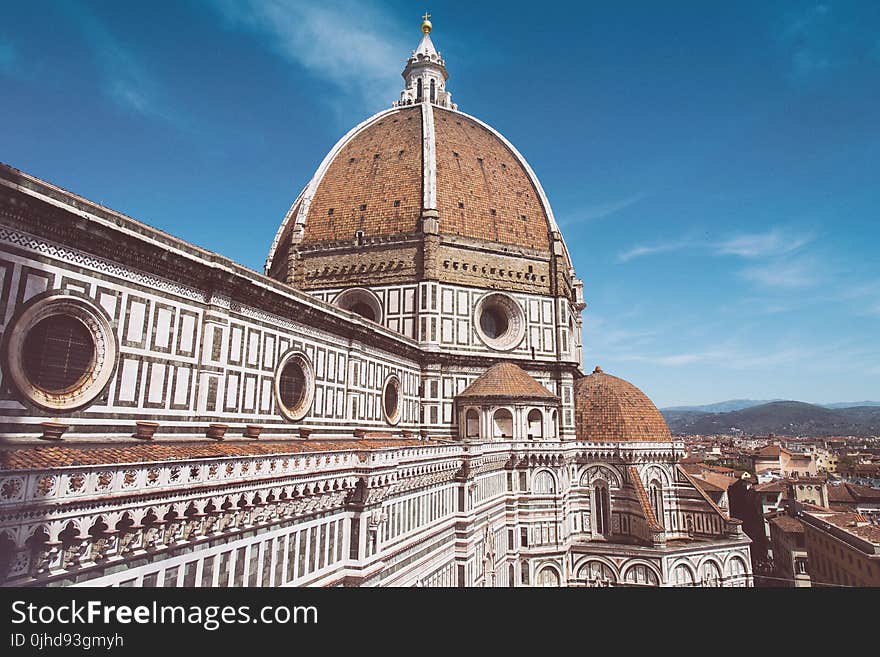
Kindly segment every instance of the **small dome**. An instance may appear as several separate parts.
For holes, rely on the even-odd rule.
[[[579,440],[598,442],[667,441],[671,440],[671,433],[662,415],[650,399],[639,389],[625,380],[605,373],[597,366],[593,373],[575,381],[575,415],[576,435]]]
[[[545,399],[555,400],[556,396],[516,364],[507,362],[501,362],[490,368],[476,379],[456,397],[460,399],[479,398],[491,398]]]

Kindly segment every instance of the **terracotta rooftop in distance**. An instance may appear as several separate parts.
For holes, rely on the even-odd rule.
[[[764,457],[778,457],[781,453],[781,448],[777,445],[769,445],[757,451],[756,455]]]
[[[622,379],[605,373],[597,366],[592,374],[583,377],[575,382],[575,421],[577,438],[581,440],[622,442],[635,441],[669,441],[673,438],[661,413],[646,395],[632,384]]]
[[[880,502],[880,489],[847,482],[843,484],[854,498],[865,501],[870,500]]]
[[[778,480],[767,482],[755,485],[753,489],[759,492],[782,492],[785,488],[782,482]]]
[[[865,516],[857,513],[835,513],[827,515],[817,515],[816,517],[874,544],[880,544],[880,526],[869,524]]]
[[[845,504],[850,504],[856,501],[852,495],[846,485],[837,485],[835,486],[828,486],[827,489],[828,499],[830,503]]]
[[[541,398],[553,399],[557,397],[520,367],[512,363],[503,362],[495,365],[482,374],[466,388],[455,397],[460,398],[495,397]]]
[[[706,470],[718,473],[730,473],[732,476],[735,471],[734,469],[724,466],[720,466],[709,464],[704,464],[703,467]]]
[[[30,446],[0,451],[0,471],[134,463],[231,457],[292,454],[312,452],[379,449],[384,448],[435,445],[432,441],[409,439],[365,439],[361,440],[296,440],[278,441],[179,443],[145,442],[104,447],[77,447],[72,445]]]
[[[721,490],[726,490],[738,480],[736,478],[713,472],[704,472],[698,476],[703,480],[713,485]]]
[[[712,482],[705,479],[698,474],[694,474],[693,477],[695,481],[704,491],[708,493],[715,492],[722,492],[726,490],[726,487],[721,487]]]
[[[775,526],[784,532],[789,533],[804,533],[803,525],[801,521],[786,515],[780,515],[769,520],[770,524]]]

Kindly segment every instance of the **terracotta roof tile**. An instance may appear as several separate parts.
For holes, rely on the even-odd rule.
[[[308,208],[302,244],[332,240],[353,240],[356,230],[363,230],[368,237],[416,233],[422,206],[423,160],[422,109],[420,105],[396,109],[362,130],[344,144],[329,164]],[[465,115],[433,107],[436,153],[437,208],[440,214],[440,232],[547,251],[550,247],[550,222],[530,175],[500,138]]]
[[[61,467],[134,463],[231,457],[291,454],[306,452],[380,449],[390,447],[424,446],[437,443],[430,441],[410,439],[365,439],[361,440],[293,440],[283,441],[168,443],[156,442],[94,447],[60,445],[19,447],[0,451],[0,471],[54,468]]]
[[[721,487],[705,479],[698,474],[694,474],[693,476],[696,484],[706,492],[721,492],[726,491],[726,487]]]
[[[417,229],[422,203],[422,123],[420,107],[408,107],[393,112],[357,134],[337,153],[316,190],[308,210],[302,242],[307,243],[328,240],[353,240],[356,230],[363,230],[367,237],[383,236],[398,233],[414,233]]]
[[[798,519],[785,515],[779,515],[769,520],[770,524],[774,525],[784,532],[787,533],[804,533],[803,523]]]
[[[777,480],[767,482],[754,486],[754,490],[760,492],[772,492],[777,493],[782,492],[785,488],[782,482]]]
[[[869,522],[865,516],[857,513],[836,513],[817,517],[863,539],[875,544],[880,544],[880,525],[865,524]]]
[[[726,491],[729,487],[737,481],[735,478],[712,472],[705,472],[698,476],[703,480],[714,486],[720,490]]]
[[[668,441],[672,438],[669,429],[661,413],[646,395],[634,385],[622,379],[605,373],[598,367],[591,375],[585,376],[575,382],[575,420],[577,436],[580,440],[601,441]]]
[[[701,488],[693,475],[691,475],[677,465],[678,470],[718,515],[727,522],[732,522],[737,523],[742,522],[738,519],[733,519],[715,503],[713,499]]]
[[[513,363],[503,362],[495,365],[482,374],[458,395],[457,398],[494,397],[507,397],[540,398],[553,399],[557,397],[521,368]]]
[[[852,498],[861,501],[871,501],[880,502],[880,489],[846,482],[842,485],[846,487]]]
[[[434,107],[436,144],[437,200],[440,217],[439,232],[544,250],[550,249],[549,220],[529,175],[505,144],[495,135],[466,116]]]
[[[629,477],[634,487],[641,505],[649,530],[654,531],[663,531],[663,527],[658,523],[655,513],[640,477],[638,471],[635,466],[628,466]]]

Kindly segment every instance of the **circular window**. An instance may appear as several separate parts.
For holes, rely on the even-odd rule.
[[[276,397],[281,414],[291,420],[296,421],[305,417],[311,406],[314,394],[314,373],[311,364],[306,355],[301,352],[291,352],[281,359],[277,372],[276,381]]]
[[[525,320],[523,311],[519,304],[512,298],[506,295],[498,293],[492,293],[483,297],[477,305],[475,311],[475,324],[477,333],[482,341],[488,346],[496,350],[508,350],[516,347],[523,339],[525,332]]]
[[[382,398],[383,406],[383,412],[388,423],[394,425],[400,421],[400,381],[396,375],[390,375],[386,380],[384,385]]]
[[[94,364],[95,348],[93,335],[87,326],[79,319],[72,316],[59,314],[47,317],[39,321],[28,333],[24,341],[22,362],[25,374],[32,384],[47,393],[61,394],[76,388],[90,373]]]
[[[483,332],[491,339],[497,339],[501,338],[506,334],[510,327],[507,315],[499,305],[493,304],[484,308],[480,316],[480,326]]]
[[[101,394],[113,375],[118,349],[112,327],[104,312],[87,300],[72,296],[67,293],[53,293],[37,297],[11,322],[7,335],[5,354],[9,378],[21,394],[30,402],[46,410],[59,411],[75,410],[88,404]]]
[[[374,293],[367,289],[363,288],[351,288],[340,293],[333,302],[336,306],[354,313],[374,322],[382,323],[382,307],[381,303]]]

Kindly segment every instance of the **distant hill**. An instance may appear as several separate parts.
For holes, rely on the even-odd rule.
[[[702,405],[691,405],[667,407],[659,409],[664,412],[669,411],[692,411],[708,413],[721,413],[745,409],[751,407],[775,402],[790,401],[782,399],[759,400],[741,399],[736,399]],[[822,404],[817,404],[823,408],[838,409],[856,407],[872,407],[876,406],[880,407],[880,401],[859,401],[857,402],[842,402]]]
[[[661,409],[663,411],[693,411],[709,413],[720,413],[734,411],[778,401],[785,401],[780,399],[764,400],[737,399],[702,405],[678,406]]]
[[[781,435],[880,435],[880,406],[864,406],[833,408],[793,401],[775,401],[728,412],[683,411],[666,409],[662,412],[673,433],[717,434],[728,433],[733,429],[738,429],[747,434],[764,434],[772,432]]]

